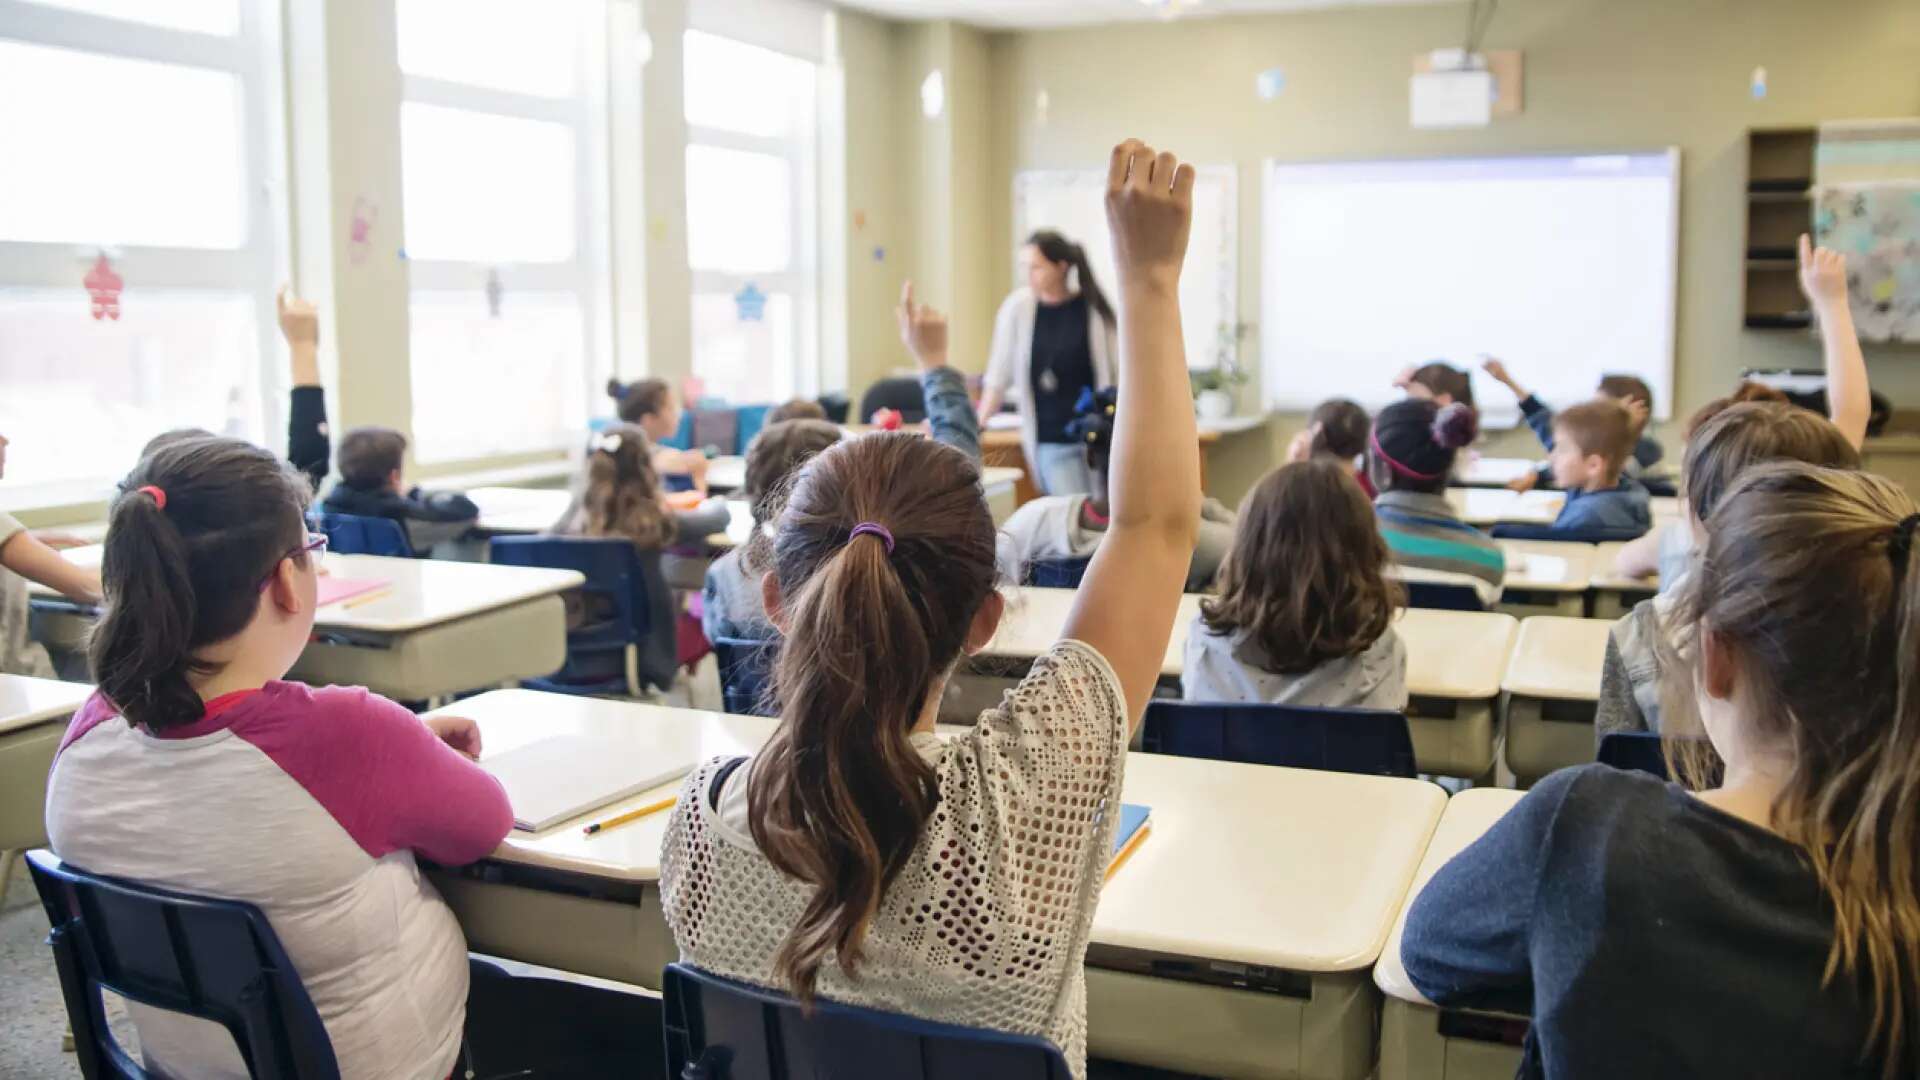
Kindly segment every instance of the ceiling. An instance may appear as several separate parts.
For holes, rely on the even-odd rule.
[[[1170,17],[1190,18],[1223,15],[1448,2],[1444,0],[1157,0],[1151,5],[1140,0],[836,0],[841,5],[896,19],[909,20],[949,19],[995,29],[1021,29],[1162,19]]]

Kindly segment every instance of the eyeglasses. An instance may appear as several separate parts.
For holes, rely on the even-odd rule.
[[[258,583],[258,591],[265,591],[275,575],[280,561],[289,558],[303,557],[311,553],[323,558],[329,545],[325,534],[308,533],[303,544],[290,550],[274,561],[274,569],[269,571]]]

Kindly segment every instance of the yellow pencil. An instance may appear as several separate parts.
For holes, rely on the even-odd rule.
[[[382,599],[391,594],[392,588],[382,588],[362,595],[345,600],[341,605],[343,609],[353,608],[377,600]]]
[[[669,797],[584,827],[584,835],[592,836],[601,832],[639,819],[672,807],[676,801],[676,797]]]

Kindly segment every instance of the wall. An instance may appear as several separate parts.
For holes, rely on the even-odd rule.
[[[1241,195],[1241,310],[1257,321],[1260,292],[1260,161],[1271,156],[1298,160],[1680,146],[1684,168],[1677,356],[1678,418],[1729,386],[1742,368],[1818,365],[1817,347],[1808,335],[1740,329],[1745,129],[1920,113],[1920,5],[1908,0],[1529,0],[1501,5],[1484,46],[1525,51],[1523,115],[1468,132],[1417,132],[1407,126],[1408,75],[1414,53],[1460,43],[1465,5],[1393,6],[1000,34],[989,42],[995,172],[997,191],[985,229],[999,246],[978,289],[1005,291],[1012,241],[1007,189],[1019,169],[1081,167],[1102,163],[1114,142],[1132,134],[1201,162],[1237,162]],[[1868,356],[1875,387],[1900,405],[1920,407],[1920,350],[1873,349]],[[1288,84],[1279,99],[1262,103],[1252,89],[1257,71],[1283,66]],[[1770,95],[1752,100],[1747,81],[1756,64],[1770,72]],[[1248,367],[1259,371],[1257,330],[1245,346]],[[1036,116],[1035,97],[1044,88],[1051,101],[1045,124]],[[1275,423],[1272,444],[1281,445],[1294,423]],[[1526,448],[1524,432],[1494,445]]]

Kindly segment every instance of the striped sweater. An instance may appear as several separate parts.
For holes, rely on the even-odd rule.
[[[1460,520],[1443,495],[1394,490],[1381,493],[1375,502],[1377,520],[1393,561],[1403,567],[1466,575],[1489,584],[1495,597],[1504,584],[1506,565],[1505,553],[1490,536]]]

